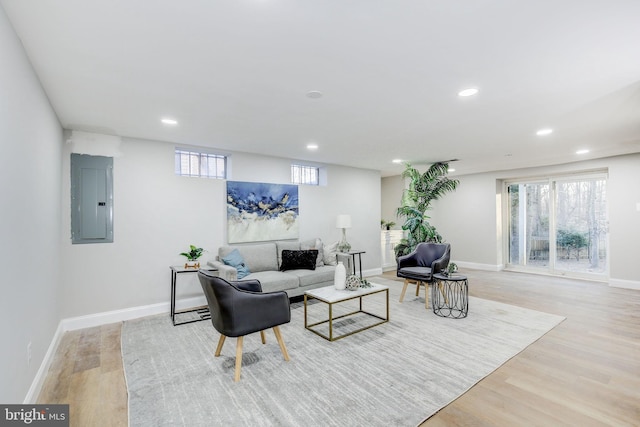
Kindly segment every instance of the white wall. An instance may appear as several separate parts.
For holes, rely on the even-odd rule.
[[[640,212],[636,209],[640,199],[640,154],[627,155],[562,165],[458,176],[451,175],[452,178],[460,179],[460,183],[456,191],[435,202],[430,214],[431,222],[452,246],[452,260],[471,266],[497,270],[503,266],[501,211],[501,181],[508,179],[545,176],[605,169],[609,171],[608,190],[610,230],[610,285],[640,288],[640,269],[637,261],[640,238]]]
[[[383,219],[387,222],[392,221],[397,224],[391,229],[396,230],[400,230],[402,226],[403,220],[397,217],[397,208],[400,206],[402,198],[402,193],[405,187],[405,180],[399,175],[395,176],[385,177],[381,179],[381,196],[382,200],[381,213]]]
[[[0,6],[0,57],[2,61],[0,68],[0,141],[2,152],[0,159],[0,268],[2,272],[0,306],[0,337],[2,344],[0,355],[0,403],[22,403],[51,342],[60,318],[60,255],[59,246],[60,214],[62,129],[8,19]],[[27,345],[32,342],[32,361],[27,364]]]
[[[63,317],[73,317],[159,303],[168,303],[170,294],[170,279],[169,266],[185,262],[178,254],[194,244],[207,249],[202,260],[214,259],[218,247],[226,243],[225,180],[179,177],[174,174],[174,144],[161,142],[124,138],[119,148],[121,155],[114,158],[114,244],[70,245],[69,168],[70,146],[66,147],[63,157],[64,182],[62,196],[64,225],[62,250],[64,287]],[[353,227],[346,232],[352,247],[368,252],[363,257],[363,269],[379,269],[381,264],[379,244],[380,198],[380,174],[376,171],[326,165],[328,183],[324,187],[300,186],[300,239],[319,237],[326,242],[336,242],[341,232],[335,228],[335,217],[341,213],[351,214]],[[231,180],[276,183],[289,183],[291,160],[241,153],[231,153]],[[202,294],[195,275],[180,275],[180,297]]]

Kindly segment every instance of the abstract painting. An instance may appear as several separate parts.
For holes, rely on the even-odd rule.
[[[228,243],[235,243],[295,239],[299,237],[299,225],[298,186],[289,184],[274,184],[231,181],[227,181],[227,219]]]

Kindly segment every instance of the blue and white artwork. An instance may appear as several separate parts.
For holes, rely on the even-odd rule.
[[[299,235],[299,221],[298,186],[289,184],[276,184],[227,181],[227,205],[228,243],[235,243],[293,239],[297,239]]]

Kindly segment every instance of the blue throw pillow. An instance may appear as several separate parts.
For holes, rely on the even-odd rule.
[[[225,257],[221,257],[224,264],[234,267],[237,271],[237,278],[241,279],[245,277],[250,274],[250,271],[246,265],[244,259],[238,250],[236,248]]]

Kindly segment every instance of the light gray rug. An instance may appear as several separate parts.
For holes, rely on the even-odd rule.
[[[220,357],[213,356],[219,335],[207,321],[173,327],[168,315],[153,316],[125,322],[122,331],[122,351],[129,398],[129,426],[416,426],[445,406],[562,321],[563,317],[470,297],[468,318],[462,319],[440,318],[424,308],[424,290],[418,299],[409,291],[403,304],[397,303],[402,283],[377,278],[372,281],[390,286],[390,322],[331,343],[304,329],[302,303],[292,305],[292,322],[280,328],[292,360],[285,362],[273,333],[267,330],[267,344],[263,346],[257,333],[245,338],[241,381],[234,384],[235,339],[227,339]],[[383,314],[383,293],[365,300],[365,308]],[[342,320],[338,332],[370,321],[362,316]],[[317,303],[308,308],[313,317],[326,316],[326,305]]]

